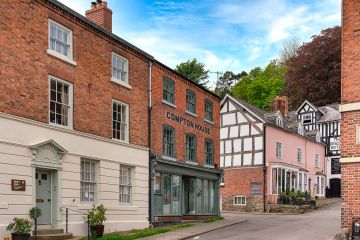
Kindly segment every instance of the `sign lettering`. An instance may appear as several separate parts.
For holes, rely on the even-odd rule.
[[[11,187],[12,191],[25,191],[26,187],[26,183],[25,180],[18,180],[12,179],[11,182]]]
[[[175,114],[168,111],[166,115],[168,119],[183,125],[194,129],[207,134],[210,134],[210,128],[209,128],[205,126],[194,122],[190,120]]]

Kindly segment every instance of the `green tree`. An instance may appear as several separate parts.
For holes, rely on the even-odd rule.
[[[233,95],[250,103],[260,108],[267,110],[269,102],[279,95],[281,90],[285,88],[285,84],[284,81],[286,73],[286,67],[282,64],[277,61],[271,61],[269,65],[263,70],[258,67],[250,71],[249,75],[241,79],[234,87],[232,93]]]
[[[196,58],[192,59],[182,63],[176,66],[175,71],[186,77],[192,81],[205,87],[209,82],[208,77],[209,70],[205,70],[205,64],[198,62]]]
[[[242,78],[242,77],[247,76],[247,73],[244,71],[238,74],[235,74],[231,71],[227,71],[217,80],[216,84],[215,93],[219,95],[222,99],[226,94],[231,92],[231,89],[234,83]]]

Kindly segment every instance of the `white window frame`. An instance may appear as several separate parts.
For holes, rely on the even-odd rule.
[[[51,19],[48,19],[48,47],[47,52],[48,54],[60,59],[60,60],[64,61],[73,65],[76,65],[76,63],[73,59],[73,31],[67,28],[61,24]],[[51,24],[54,24],[65,30],[69,32],[69,56],[66,56],[50,48],[51,40],[50,42],[51,36]]]
[[[319,155],[317,152],[315,155],[315,167],[318,168],[320,167],[320,160]]]
[[[119,203],[125,205],[130,205],[132,204],[133,196],[133,181],[134,177],[133,176],[134,171],[133,167],[126,165],[120,165],[119,176]],[[121,190],[120,192],[121,187],[125,187],[129,188],[129,201],[122,201],[121,194]],[[127,184],[123,183],[122,183],[121,179],[122,169],[126,169],[126,171],[130,171],[127,173],[131,173],[127,176],[129,181]]]
[[[132,89],[132,87],[129,83],[129,60],[126,58],[114,52],[112,52],[111,63],[111,82],[113,82],[130,89]],[[125,61],[126,63],[126,77],[125,81],[119,79],[114,77],[113,72],[114,65],[113,64],[114,57],[116,57],[120,59]]]
[[[283,143],[278,141],[276,143],[276,158],[278,159],[282,159],[283,157]],[[281,155],[278,155],[278,144],[280,144],[279,153]]]
[[[82,183],[87,183],[94,184],[94,199],[93,201],[83,200],[82,197],[81,187],[80,190],[80,201],[84,203],[92,203],[97,201],[98,194],[97,187],[98,186],[97,182],[98,176],[97,177],[98,169],[97,162],[85,159],[81,159],[80,170],[80,187]],[[86,181],[81,179],[81,166],[82,162],[92,164],[94,164],[94,172],[95,170],[94,178],[95,178],[94,180]]]
[[[310,122],[306,123],[305,124],[312,124],[312,113],[305,113],[307,114],[303,114],[302,117],[302,122],[304,125],[305,118],[305,117],[308,118],[310,116],[309,120],[310,118]],[[308,120],[307,118],[306,120]]]
[[[303,152],[302,148],[298,147],[297,150],[297,162],[301,163],[303,159]]]
[[[55,126],[67,129],[73,129],[73,84],[62,79],[49,75],[48,78],[48,120],[49,124]],[[51,106],[50,108],[51,94],[51,81],[54,80],[58,82],[60,82],[69,86],[69,95],[68,93],[69,98],[69,102],[68,119],[68,126],[63,125],[51,122],[50,118]]]
[[[120,101],[116,100],[113,99],[112,102],[111,107],[112,117],[111,121],[112,135],[112,139],[118,141],[122,142],[129,143],[129,110],[129,105]],[[113,106],[114,104],[118,104],[122,105],[126,107],[126,123],[125,123],[127,127],[126,126],[125,134],[125,138],[124,140],[120,139],[114,138],[113,133],[113,114]]]
[[[246,196],[241,195],[237,195],[233,197],[233,205],[241,206],[245,206],[247,201]],[[239,201],[240,198],[240,203]]]

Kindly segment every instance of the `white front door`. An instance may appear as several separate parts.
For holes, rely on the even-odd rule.
[[[42,210],[41,211],[42,215],[40,216],[38,220],[38,224],[50,225],[51,223],[51,211],[52,207],[51,200],[52,202],[51,195],[51,171],[43,170],[36,170],[36,207],[37,207]]]

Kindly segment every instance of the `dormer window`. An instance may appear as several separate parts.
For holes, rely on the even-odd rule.
[[[302,115],[302,121],[304,124],[308,124],[312,123],[312,115],[313,114],[310,113]]]
[[[277,126],[282,127],[283,127],[283,120],[281,116],[277,116],[276,118],[276,122]]]
[[[300,123],[299,122],[298,130],[298,134],[299,134],[303,136],[304,134],[304,129],[302,124]]]

